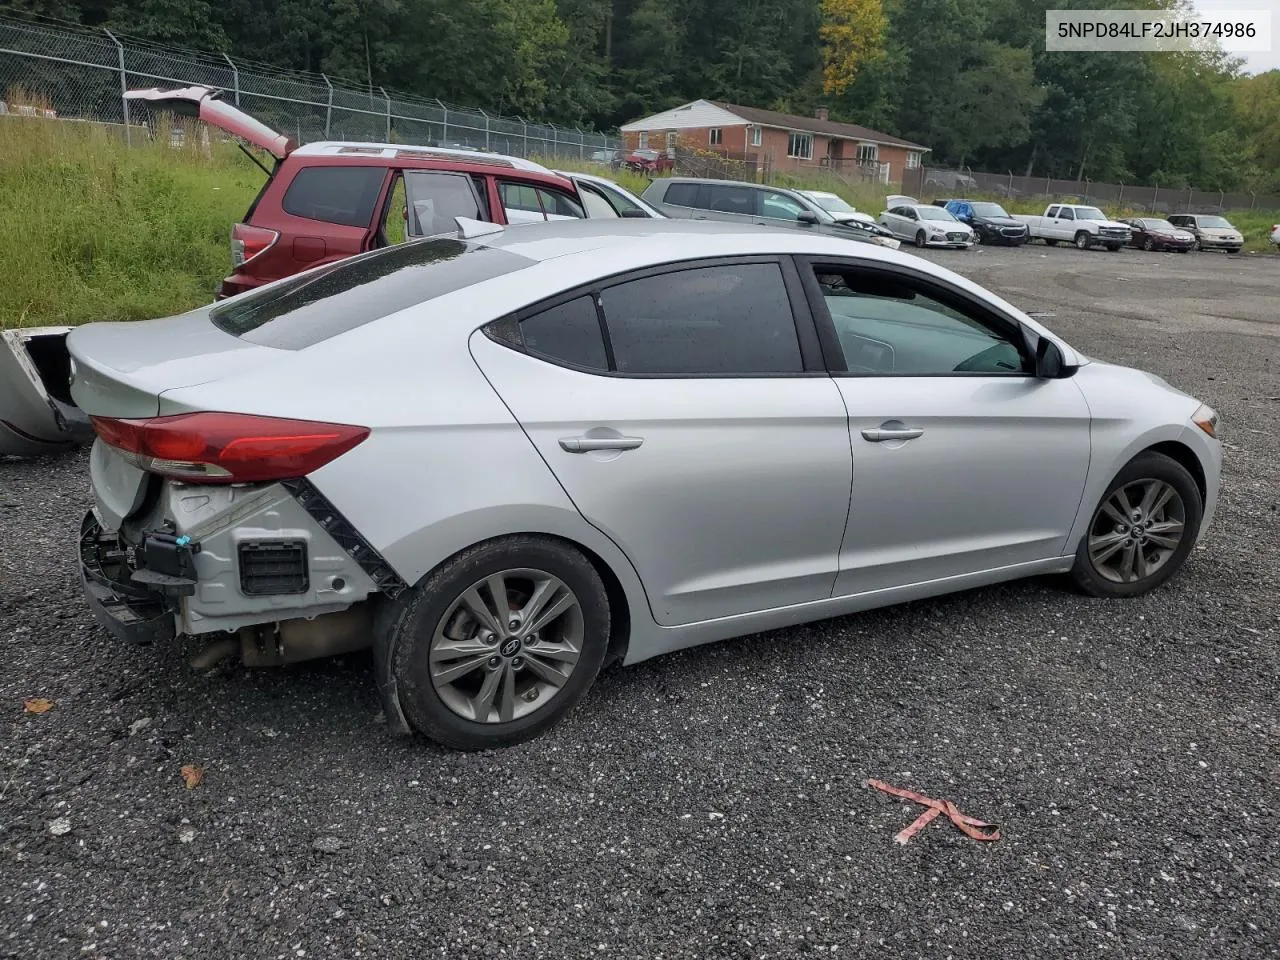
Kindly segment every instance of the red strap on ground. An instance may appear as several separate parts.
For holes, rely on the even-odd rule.
[[[998,828],[986,833],[976,829],[996,826],[965,815],[951,801],[932,799],[915,792],[895,787],[875,779],[868,779],[867,785],[887,793],[925,806],[929,808],[910,825],[895,836],[895,841],[901,844],[905,844],[935,818],[945,813],[955,826],[972,839],[980,841],[993,841],[1001,839]]]

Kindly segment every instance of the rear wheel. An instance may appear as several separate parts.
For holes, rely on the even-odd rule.
[[[1078,250],[1088,250],[1090,243],[1090,234],[1086,231],[1081,230],[1075,236],[1074,243]]]
[[[1149,452],[1139,455],[1122,469],[1105,492],[1078,547],[1071,575],[1081,590],[1098,597],[1120,598],[1137,596],[1155,588],[1175,574],[1195,544],[1203,514],[1203,503],[1196,482],[1182,465],[1162,454]]]
[[[611,615],[605,589],[593,566],[579,550],[555,540],[522,536],[489,541],[447,560],[414,590],[416,595],[394,625],[392,668],[401,708],[413,729],[448,747],[465,750],[500,748],[532,739],[556,724],[587,692],[600,669],[607,650]]]
[[[927,239],[925,231],[921,230],[916,233],[914,240],[915,244],[918,248],[925,248],[927,241]]]

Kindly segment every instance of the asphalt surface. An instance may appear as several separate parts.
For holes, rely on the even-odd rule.
[[[1280,340],[1275,257],[1087,252],[1039,247],[926,254],[1034,311],[1088,355],[1147,368],[1217,407],[1228,454],[1220,513],[1204,545],[1169,586],[1134,602],[1086,600],[1053,581],[1023,582],[720,644],[607,673],[574,715],[544,739],[496,754],[461,755],[390,737],[379,719],[367,656],[274,670],[192,674],[185,662],[196,648],[125,649],[98,630],[81,601],[72,556],[77,521],[87,503],[85,456],[0,464],[0,957],[748,958],[815,956],[1229,958],[1279,957],[1277,638],[1280,634]],[[924,809],[866,788],[867,777],[953,801],[968,815],[1000,824],[999,842],[973,842],[940,818],[904,846],[892,838]],[[47,713],[26,713],[23,701],[37,696],[54,701]],[[180,770],[203,766],[203,781],[188,789]]]

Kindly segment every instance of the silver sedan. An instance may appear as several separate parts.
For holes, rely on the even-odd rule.
[[[913,243],[918,247],[941,247],[967,249],[976,244],[976,235],[970,227],[955,218],[949,211],[936,205],[914,204],[893,205],[881,213],[879,223],[898,237]]]
[[[391,725],[464,750],[512,745],[543,732],[579,702],[606,662],[634,663],[681,648],[1026,576],[1065,573],[1088,594],[1129,598],[1159,587],[1182,566],[1214,516],[1222,460],[1214,411],[1152,375],[1089,359],[1013,305],[952,272],[904,253],[791,230],[676,220],[611,220],[506,227],[461,221],[460,237],[419,240],[325,266],[171,319],[81,326],[70,334],[74,400],[93,418],[92,505],[82,522],[78,549],[85,593],[99,621],[120,638],[163,641],[180,633],[205,638],[204,664],[235,655],[248,665],[273,665],[373,646],[379,694]]]

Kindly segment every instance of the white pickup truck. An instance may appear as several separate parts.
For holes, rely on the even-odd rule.
[[[1077,248],[1084,250],[1092,246],[1105,246],[1108,250],[1117,251],[1129,243],[1131,231],[1126,224],[1110,220],[1102,211],[1092,206],[1068,204],[1050,204],[1042,216],[1016,216],[1013,218],[1027,225],[1032,240],[1042,239],[1049,245],[1055,245],[1059,242],[1073,242]]]

